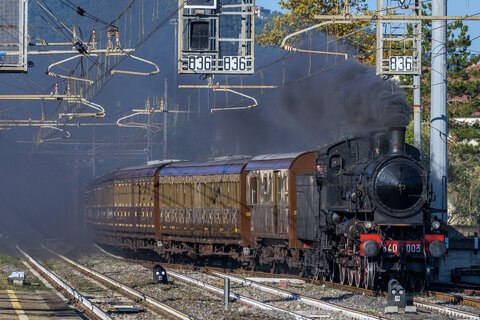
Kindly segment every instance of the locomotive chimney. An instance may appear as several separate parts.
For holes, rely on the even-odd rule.
[[[391,127],[390,129],[389,127],[390,135],[390,141],[389,154],[395,155],[396,154],[404,154],[405,152],[405,127]]]

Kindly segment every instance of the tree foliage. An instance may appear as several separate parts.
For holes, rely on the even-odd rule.
[[[448,155],[449,165],[448,169],[449,219],[451,224],[480,224],[480,143],[480,127],[477,123],[473,125],[459,122],[455,118],[471,116],[480,110],[480,103],[478,96],[480,89],[480,69],[470,68],[478,62],[480,57],[472,54],[469,50],[471,40],[468,34],[468,26],[461,21],[455,21],[447,25],[447,76],[448,80],[447,87],[448,103],[447,107],[448,123]],[[424,160],[427,165],[429,161],[429,150],[428,146],[430,135],[429,131],[431,88],[431,46],[432,32],[431,21],[423,22],[423,64],[421,88],[422,100],[422,136]],[[424,5],[424,16],[431,13],[431,4]],[[411,77],[402,78],[404,84],[412,84]],[[411,92],[407,92],[407,99],[413,104],[413,98]],[[411,124],[409,138],[413,141],[413,128]]]
[[[257,37],[257,42],[262,45],[279,45],[284,37],[292,33],[313,25],[323,22],[314,18],[315,15],[340,14],[345,12],[345,0],[280,0],[281,8],[290,11],[281,16],[275,16],[272,23],[268,23],[264,26],[262,34]],[[350,24],[335,24],[324,28],[321,32],[333,34],[335,38],[341,39],[358,50],[358,60],[369,64],[374,64],[375,60],[375,33],[371,28],[371,22],[367,21],[356,21]],[[359,0],[350,6],[354,12],[368,14],[366,0]]]

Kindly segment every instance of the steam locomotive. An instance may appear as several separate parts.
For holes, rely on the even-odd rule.
[[[424,286],[438,268],[439,259],[446,254],[446,226],[428,210],[430,197],[427,173],[420,161],[418,149],[405,144],[405,128],[394,128],[368,136],[350,139],[328,146],[319,151],[263,155],[255,157],[229,157],[207,162],[161,161],[115,171],[93,181],[86,193],[87,198],[85,221],[96,242],[110,248],[123,249],[140,254],[157,253],[162,259],[209,264],[219,262],[250,268],[267,268],[273,271],[283,269],[296,270],[310,276],[369,288],[394,278],[412,287],[416,285]]]

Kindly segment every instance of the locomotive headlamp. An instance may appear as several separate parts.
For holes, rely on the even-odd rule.
[[[366,221],[364,224],[365,228],[368,229],[372,229],[373,227],[373,222],[369,221]]]
[[[437,220],[433,221],[431,225],[432,229],[432,230],[436,230],[440,229],[441,225],[442,224],[438,221]]]

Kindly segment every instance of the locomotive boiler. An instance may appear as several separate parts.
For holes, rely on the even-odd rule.
[[[371,287],[393,277],[406,283],[423,285],[435,271],[439,261],[446,251],[444,226],[442,221],[434,220],[428,208],[430,196],[427,173],[420,161],[418,150],[404,143],[405,128],[395,128],[363,137],[348,139],[316,151],[264,155],[253,157],[228,157],[205,162],[177,161],[161,161],[115,171],[93,181],[86,193],[87,200],[85,221],[96,242],[104,246],[145,254],[156,253],[161,259],[206,264],[219,262],[246,268],[267,268],[272,271],[281,270],[297,271],[316,278],[328,279],[359,286]]]

